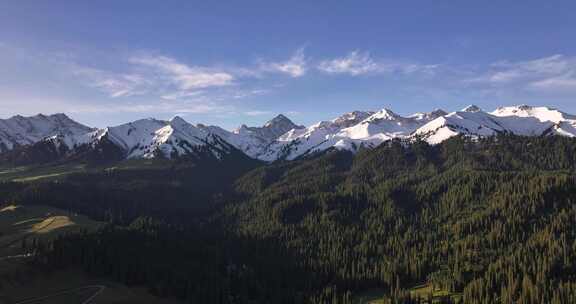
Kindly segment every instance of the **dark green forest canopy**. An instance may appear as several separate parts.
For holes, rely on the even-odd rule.
[[[483,139],[453,138],[433,147],[423,142],[407,143],[395,140],[355,154],[332,150],[306,159],[262,165],[256,164],[238,166],[237,170],[179,165],[162,170],[131,170],[72,175],[64,180],[29,184],[3,183],[0,189],[4,201],[22,204],[43,204],[75,211],[112,224],[100,232],[63,237],[49,244],[42,244],[35,262],[47,269],[79,266],[90,273],[111,277],[126,284],[146,286],[155,294],[180,298],[191,303],[354,303],[357,294],[374,289],[382,290],[382,296],[398,303],[418,302],[406,290],[412,286],[425,283],[461,296],[436,300],[470,303],[575,303],[576,296],[576,140],[563,137],[521,137],[505,135]]]

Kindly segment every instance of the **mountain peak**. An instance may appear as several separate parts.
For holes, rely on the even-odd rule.
[[[272,127],[276,125],[291,125],[295,127],[297,126],[288,118],[282,114],[278,114],[277,116],[265,123],[263,127],[267,128]]]
[[[384,108],[377,112],[380,113],[385,113],[389,115],[396,116],[398,115],[395,112],[388,108]]]
[[[71,119],[64,113],[56,113],[49,116],[62,119]]]
[[[438,108],[429,113],[435,116],[443,116],[448,114],[447,112],[441,109],[438,109]]]
[[[238,131],[248,129],[250,128],[245,124],[241,124],[243,125],[239,125],[241,126],[237,128],[236,131],[240,132]]]
[[[279,114],[267,122],[261,127],[250,127],[243,124],[232,132],[237,138],[234,139],[227,135],[222,136],[234,141],[236,141],[243,145],[251,143],[255,143],[255,145],[264,145],[271,142],[290,130],[304,128],[303,126],[299,126],[293,123],[290,119],[283,115]]]
[[[474,136],[489,136],[501,132],[527,136],[553,134],[576,136],[576,116],[565,113],[551,107],[522,104],[497,108],[494,112],[484,112],[477,106],[471,105],[459,111],[449,114],[439,108],[429,112],[419,112],[405,117],[385,108],[378,111],[354,111],[346,113],[330,121],[322,121],[306,128],[296,125],[283,114],[277,115],[260,127],[253,127],[242,125],[236,130],[231,132],[216,126],[192,125],[181,117],[175,116],[169,120],[159,120],[152,118],[142,119],[103,129],[94,129],[81,125],[62,113],[47,115],[41,114],[26,117],[18,115],[8,119],[0,119],[0,153],[7,151],[19,146],[31,145],[44,140],[56,138],[55,143],[64,144],[70,149],[86,144],[94,146],[104,138],[132,157],[153,157],[157,152],[167,156],[195,153],[193,147],[205,145],[205,139],[212,134],[254,158],[271,161],[280,158],[292,159],[301,155],[334,147],[355,151],[361,146],[375,147],[385,141],[395,138],[404,138],[409,140],[416,137],[421,137],[432,144],[438,143],[452,136],[459,134]]]
[[[480,112],[481,110],[482,109],[475,105],[470,105],[468,106],[463,109],[462,108],[462,112]]]
[[[374,114],[374,112],[357,111],[353,111],[344,114],[333,120],[332,121],[335,125],[343,127],[347,127],[356,124]]]
[[[18,146],[30,145],[40,141],[46,138],[57,136],[76,135],[80,135],[85,134],[94,130],[71,119],[63,113],[49,115],[39,114],[32,116],[15,115],[7,119],[0,119],[0,152],[4,152]]]
[[[524,104],[523,104],[516,107],[520,110],[530,110],[534,107]]]
[[[397,114],[391,110],[387,108],[384,108],[373,114],[368,118],[367,119],[372,121],[375,120],[395,120],[401,117]]]
[[[448,114],[448,113],[441,109],[436,109],[430,112],[419,112],[411,115],[408,117],[416,120],[419,121],[431,120]]]
[[[174,116],[174,117],[170,119],[170,125],[175,126],[184,125],[188,125],[189,123],[185,120],[179,116]]]
[[[531,106],[523,104],[523,105],[512,106],[504,107],[499,107],[494,111],[490,114],[497,116],[507,116],[528,117],[532,117],[544,122],[544,121],[548,121],[556,123],[566,120],[572,120],[576,119],[575,115],[568,114],[551,107],[541,106]]]

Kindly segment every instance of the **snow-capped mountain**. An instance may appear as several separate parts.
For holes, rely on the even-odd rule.
[[[47,117],[59,123],[54,126],[46,126],[40,123],[36,123],[38,117],[45,118],[43,115],[27,118],[18,117],[5,120],[9,122],[16,119],[26,119],[35,122],[32,127],[20,126],[24,123],[7,125],[5,133],[10,134],[10,139],[22,139],[17,142],[8,141],[4,152],[18,148],[9,158],[14,159],[22,159],[21,154],[25,155],[24,159],[28,161],[41,155],[41,160],[54,160],[60,157],[76,158],[80,155],[90,154],[99,158],[126,159],[162,157],[167,158],[190,156],[198,158],[210,156],[219,159],[227,155],[240,152],[255,159],[262,149],[288,130],[304,128],[295,124],[283,115],[279,115],[260,127],[249,127],[244,125],[233,131],[228,131],[217,126],[193,125],[178,116],[168,121],[150,118],[139,120],[116,126],[99,129],[92,129],[76,123],[61,114]]]
[[[500,107],[490,114],[500,117],[512,117],[527,118],[523,128],[529,132],[522,135],[552,134],[561,135],[572,137],[576,136],[576,116],[562,112],[556,109],[545,107],[533,107],[525,105],[513,107]],[[537,122],[534,126],[529,126],[530,118],[535,118],[540,122],[540,126]],[[548,127],[542,132],[538,132],[544,128],[542,127]]]
[[[29,117],[24,117],[19,115],[6,119],[0,119],[0,153],[8,151],[16,147],[30,145],[40,141],[47,137],[58,135],[69,136],[81,135],[93,131],[93,129],[76,122],[64,114],[61,113],[48,116],[40,114]]]
[[[387,140],[398,137],[407,137],[415,130],[426,123],[446,113],[440,109],[430,113],[418,113],[408,117],[401,116],[388,109],[384,109],[376,112],[362,112],[358,111],[347,113],[330,121],[323,121],[303,129],[294,129],[281,136],[264,150],[258,157],[269,162],[278,159],[285,159],[290,160],[298,157],[333,148],[355,151],[362,147],[374,147]]]
[[[290,160],[332,148],[356,152],[360,147],[371,148],[393,138],[403,138],[407,140],[424,140],[431,144],[437,144],[451,137],[461,134],[474,137],[487,136],[503,133],[530,136],[555,135],[576,137],[576,117],[552,108],[521,105],[497,108],[494,112],[485,112],[476,106],[469,106],[462,110],[448,113],[441,110],[404,116],[399,115],[388,109],[377,111],[353,111],[328,121],[322,121],[308,127],[298,126],[283,115],[279,115],[260,127],[249,127],[244,125],[231,132],[217,126],[193,125],[178,116],[170,120],[143,119],[121,125],[99,129],[90,128],[74,121],[63,114],[47,116],[41,114],[31,117],[16,116],[5,120],[0,120],[0,153],[6,154],[13,150],[13,156],[4,159],[17,159],[51,161],[64,157],[79,159],[87,155],[92,159],[105,159],[164,158],[189,157],[200,159],[207,157],[218,160],[236,154],[266,161]]]
[[[453,112],[435,119],[423,126],[417,129],[412,136],[423,139],[432,144],[437,144],[451,137],[459,134],[463,134],[471,136],[490,136],[499,133],[507,133],[528,136],[553,135],[552,134],[569,136],[572,137],[576,135],[576,116],[567,114],[552,108],[544,107],[533,107],[525,105],[520,106],[501,107],[490,113],[485,112],[476,106],[470,106],[460,111]]]
[[[293,130],[297,130],[304,129],[304,127],[295,124],[285,116],[281,114],[267,122],[261,127],[249,127],[244,125],[230,132],[219,127],[215,126],[208,126],[198,125],[198,127],[203,129],[207,132],[215,134],[250,156],[250,157],[257,158],[268,145],[287,132]]]
[[[215,134],[209,132],[204,128],[192,125],[181,118],[177,116],[168,121],[153,119],[143,119],[117,126],[100,129],[85,134],[66,136],[55,136],[47,139],[57,146],[65,146],[64,152],[72,154],[79,150],[84,151],[89,147],[101,150],[103,143],[109,143],[122,152],[124,158],[130,159],[163,157],[170,158],[185,156],[200,157],[209,155],[219,159],[226,155],[237,151],[234,147]]]
[[[271,120],[267,122],[261,127],[250,127],[243,125],[239,128],[233,131],[233,133],[243,136],[252,136],[260,138],[266,141],[272,141],[289,131],[293,129],[301,129],[305,126],[299,126],[295,124],[289,119],[285,115],[280,114]]]

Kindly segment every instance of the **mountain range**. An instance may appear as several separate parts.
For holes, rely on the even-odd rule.
[[[405,116],[399,115],[388,109],[376,111],[353,111],[328,121],[321,121],[308,127],[297,125],[283,115],[279,115],[260,127],[249,127],[244,125],[230,132],[217,126],[194,125],[177,116],[170,120],[144,119],[106,128],[92,128],[76,122],[63,114],[45,115],[41,114],[30,117],[16,116],[0,121],[0,159],[24,163],[84,158],[108,160],[191,157],[198,159],[209,158],[220,160],[237,154],[268,162],[279,160],[291,160],[333,148],[355,152],[362,148],[372,148],[390,139],[423,140],[431,144],[437,144],[449,138],[460,134],[474,137],[489,136],[497,134],[513,134],[527,136],[558,135],[576,137],[576,116],[548,107],[534,107],[525,105],[501,107],[491,112],[486,112],[473,105],[461,110],[449,113],[442,110]]]

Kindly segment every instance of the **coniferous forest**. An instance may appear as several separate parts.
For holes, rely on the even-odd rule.
[[[440,298],[441,303],[576,303],[576,140],[559,136],[527,137],[501,135],[495,137],[476,139],[456,137],[434,146],[421,142],[408,143],[396,140],[356,153],[332,150],[305,159],[267,164],[256,162],[238,164],[190,164],[185,160],[176,161],[168,168],[158,169],[104,170],[73,174],[58,180],[22,183],[6,182],[0,185],[2,204],[46,205],[76,212],[109,224],[97,231],[64,235],[50,242],[27,242],[21,245],[36,256],[29,262],[42,271],[55,272],[69,268],[79,268],[91,275],[106,277],[130,286],[144,286],[154,295],[179,299],[187,303],[357,303],[358,294],[377,289],[388,303],[430,303],[432,296],[414,296],[407,289],[424,283],[458,296]]]

